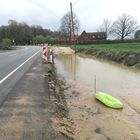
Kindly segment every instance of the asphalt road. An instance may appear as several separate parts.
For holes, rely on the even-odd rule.
[[[36,60],[37,58],[41,56],[42,47],[32,46],[21,46],[23,47],[19,47],[17,50],[5,51],[0,51],[0,106],[3,103],[8,94],[9,90],[13,89],[12,88],[29,68]]]
[[[74,130],[71,126],[71,121],[68,117],[68,112],[67,110],[65,96],[63,92],[64,89],[59,85],[63,85],[63,82],[56,78],[55,70],[52,64],[48,64],[42,63],[41,54],[40,56],[41,51],[38,52],[41,48],[32,47],[28,48],[26,47],[23,49],[11,52],[1,53],[0,56],[3,60],[0,64],[1,79],[0,90],[0,140],[74,140],[73,135]],[[58,91],[56,93],[55,87]],[[68,121],[63,121],[63,119]],[[68,125],[70,122],[70,126]]]
[[[16,50],[9,51],[0,53],[0,80],[1,80],[11,72],[19,66],[24,62],[30,57],[40,50],[40,48],[39,47],[31,46],[23,46],[25,47],[20,47],[20,49]]]

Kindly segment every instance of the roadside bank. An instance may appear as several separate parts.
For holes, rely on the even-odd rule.
[[[97,45],[97,47],[92,46],[94,47],[87,47],[81,48],[79,47],[81,46],[77,47],[77,52],[79,53],[83,53],[83,54],[95,56],[95,57],[107,60],[110,60],[118,63],[121,64],[128,66],[133,67],[140,69],[140,52],[138,51],[128,51],[130,50],[125,51],[120,49],[120,50],[118,49],[117,51],[117,47],[112,48],[108,48],[102,47],[104,48],[99,47],[99,49]],[[132,47],[133,49],[133,46]]]

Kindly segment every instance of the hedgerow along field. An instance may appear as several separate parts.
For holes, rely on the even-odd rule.
[[[76,45],[76,49],[78,52],[85,51],[88,49],[92,48],[101,49],[105,49],[106,50],[107,49],[113,51],[119,51],[132,52],[136,52],[140,53],[140,43],[115,43],[113,44],[96,44],[90,45],[92,44],[88,45]]]

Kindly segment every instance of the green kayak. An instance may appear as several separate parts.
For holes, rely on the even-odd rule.
[[[112,108],[123,108],[123,104],[117,99],[111,96],[106,93],[102,92],[98,92],[95,96],[96,96],[96,100],[97,99],[106,105]]]

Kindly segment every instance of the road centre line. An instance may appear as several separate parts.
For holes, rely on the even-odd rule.
[[[39,51],[34,54],[25,61],[11,72],[1,80],[0,79],[0,84],[1,84],[7,79],[20,68],[31,59],[41,51],[40,49]]]

